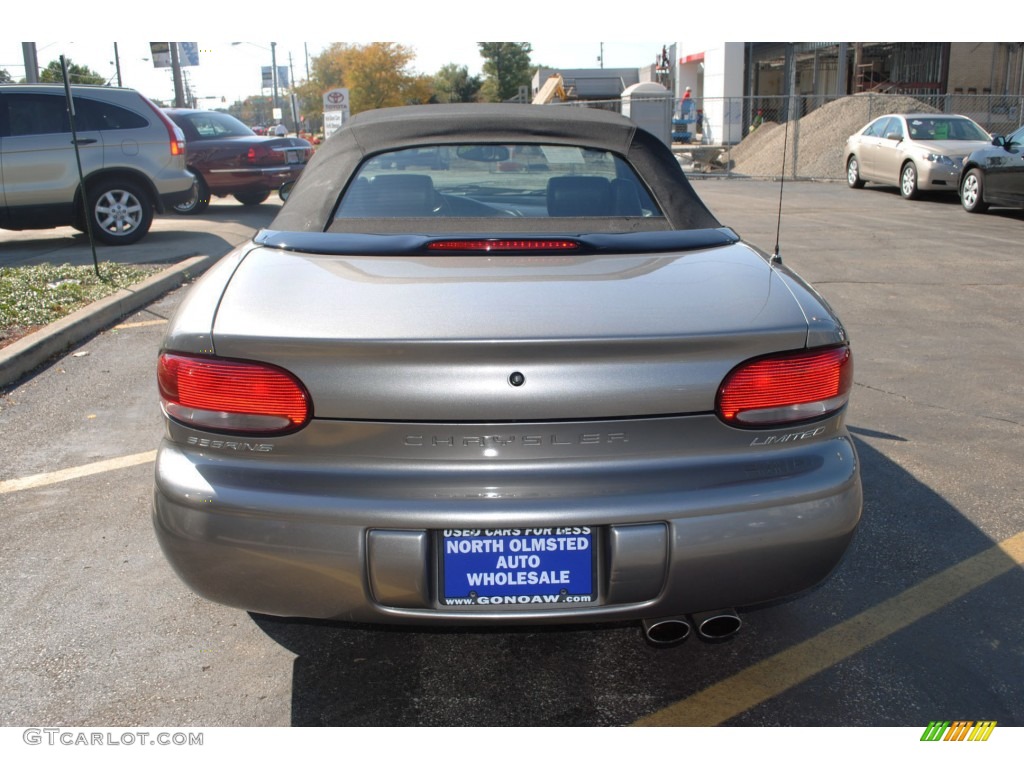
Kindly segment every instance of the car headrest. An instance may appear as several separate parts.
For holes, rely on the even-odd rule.
[[[547,190],[547,205],[549,217],[561,217],[611,216],[611,191],[607,178],[596,176],[565,176],[548,179]]]
[[[337,215],[341,217],[376,218],[432,216],[435,206],[435,197],[433,183],[430,176],[419,174],[390,174],[377,176],[368,182],[365,178],[359,178],[345,196]]]

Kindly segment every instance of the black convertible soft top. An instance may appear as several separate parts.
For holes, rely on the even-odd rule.
[[[385,151],[435,144],[486,143],[525,143],[574,145],[613,152],[623,157],[647,184],[672,229],[714,229],[721,226],[693,190],[674,155],[665,144],[624,117],[605,110],[565,106],[546,106],[495,104],[454,104],[413,106],[366,111],[355,116],[320,147],[305,170],[286,204],[270,226],[274,231],[323,232],[329,226],[340,195],[364,159]]]

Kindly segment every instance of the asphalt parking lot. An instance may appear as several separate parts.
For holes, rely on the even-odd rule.
[[[830,579],[798,599],[740,611],[745,627],[725,643],[704,643],[694,638],[670,650],[645,646],[637,625],[515,630],[417,630],[273,619],[210,604],[189,593],[159,553],[150,524],[152,460],[161,432],[153,368],[163,326],[186,289],[173,292],[75,348],[0,396],[0,621],[6,629],[0,649],[0,726],[586,725],[925,726],[932,720],[996,720],[1000,726],[1024,726],[1024,515],[1021,442],[1024,435],[1024,349],[1019,314],[1024,258],[1024,211],[965,214],[954,197],[906,202],[892,189],[849,190],[842,184],[786,183],[782,199],[781,258],[822,291],[847,325],[855,354],[855,386],[848,418],[863,466],[865,515],[853,547]],[[218,242],[225,249],[272,218],[276,203],[249,209],[223,202],[196,219],[158,218],[147,253],[108,249],[101,256],[170,263]],[[721,221],[769,252],[775,245],[780,186],[759,180],[697,180],[695,187]],[[0,233],[0,260],[8,264],[80,253],[81,241],[59,232]]]

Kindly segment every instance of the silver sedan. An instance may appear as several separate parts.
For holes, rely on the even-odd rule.
[[[974,151],[991,145],[991,137],[981,126],[965,116],[930,113],[884,115],[872,121],[847,139],[844,155],[847,181],[851,188],[860,188],[870,182],[899,187],[902,197],[914,200],[924,189],[957,193],[960,174],[965,158]]]
[[[796,274],[721,225],[697,197],[668,147],[624,118],[595,109],[452,104],[361,113],[324,143],[270,228],[226,257],[194,286],[171,323],[159,355],[158,380],[166,430],[157,459],[154,522],[160,546],[185,583],[209,599],[260,613],[372,622],[494,625],[642,620],[650,642],[668,644],[685,638],[693,626],[703,637],[727,636],[741,625],[736,608],[793,595],[824,580],[841,560],[861,517],[859,458],[844,423],[854,369],[846,332],[825,301]],[[441,167],[398,169],[410,150],[449,159]]]

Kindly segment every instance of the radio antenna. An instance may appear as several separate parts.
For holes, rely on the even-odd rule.
[[[780,253],[780,247],[779,243],[780,239],[782,208],[783,193],[786,165],[786,156],[788,152],[788,131],[789,119],[787,119],[784,130],[784,140],[782,164],[782,171],[780,179],[780,189],[777,219],[776,241],[774,251],[771,258],[772,263],[781,264],[782,260]]]

